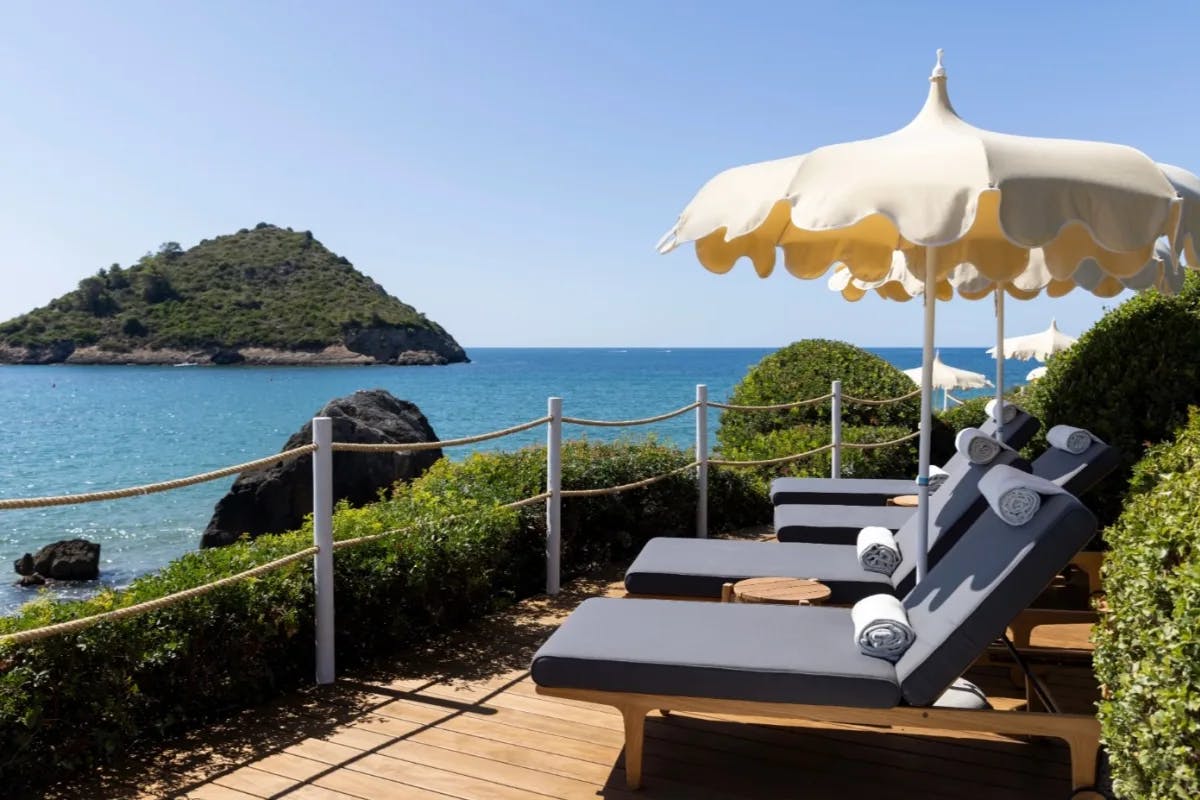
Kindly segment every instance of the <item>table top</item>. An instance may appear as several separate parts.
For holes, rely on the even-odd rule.
[[[889,505],[904,507],[918,507],[919,498],[918,495],[912,494],[914,495],[903,495],[891,498],[889,501]]]
[[[733,585],[734,599],[743,602],[754,603],[803,604],[819,604],[830,598],[831,590],[826,585],[814,579],[803,579],[787,577],[763,577],[743,580]]]

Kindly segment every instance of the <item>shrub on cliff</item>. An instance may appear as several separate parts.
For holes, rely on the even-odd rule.
[[[1172,298],[1150,291],[1134,296],[1103,316],[1074,346],[1051,359],[1046,375],[1028,388],[1028,409],[1043,420],[1043,432],[1031,444],[1032,448],[1044,447],[1044,431],[1059,423],[1084,427],[1121,451],[1121,466],[1082,498],[1096,512],[1103,526],[1113,522],[1120,513],[1133,465],[1138,462],[1149,445],[1171,439],[1173,433],[1186,419],[1188,406],[1200,399],[1200,276],[1188,275],[1182,294]]]
[[[0,783],[7,797],[108,760],[134,741],[171,735],[311,681],[314,663],[311,559],[305,558],[283,568],[156,611],[29,644],[0,646]],[[337,541],[399,530],[376,540],[339,549],[334,556],[339,670],[420,643],[433,634],[544,589],[545,512],[541,502],[515,511],[496,506],[540,493],[545,485],[545,449],[531,448],[515,452],[476,454],[462,462],[440,461],[428,473],[376,505],[337,509],[333,531]],[[563,500],[563,579],[567,579],[614,558],[632,555],[650,536],[691,531],[696,495],[692,475],[684,472],[644,488],[613,496]],[[0,634],[110,611],[211,582],[306,548],[313,537],[308,528],[187,554],[157,574],[137,579],[128,589],[77,602],[40,601],[26,606],[17,617],[0,618]],[[687,464],[691,455],[649,440],[610,444],[570,443],[563,449],[563,488],[592,488],[638,481]],[[710,486],[711,527],[737,527],[765,518],[765,502],[739,475],[717,472]]]
[[[911,393],[915,387],[910,379],[886,360],[845,342],[815,339],[798,341],[762,359],[735,387],[728,402],[737,405],[771,405],[788,403],[829,394],[832,381],[840,379],[844,396],[871,399],[890,399]],[[830,443],[830,407],[829,400],[783,411],[722,411],[717,437],[723,458],[758,460],[786,456]],[[895,403],[873,405],[844,401],[842,408],[842,426],[844,442],[886,441],[916,431],[921,400],[917,396]],[[843,451],[843,475],[858,477],[911,477],[916,471],[915,445],[866,451],[849,450]],[[764,481],[775,475],[829,475],[828,454],[822,454],[778,467],[765,467],[755,473]]]

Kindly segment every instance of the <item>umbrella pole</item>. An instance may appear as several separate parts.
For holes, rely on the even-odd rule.
[[[998,285],[995,291],[996,341],[996,399],[994,415],[995,421],[995,438],[999,441],[1003,441],[1003,398],[1005,355],[1004,346],[1004,288]]]
[[[916,556],[917,582],[924,579],[927,569],[929,517],[929,476],[931,453],[932,413],[932,381],[936,292],[936,248],[925,247],[925,275],[923,296],[924,312],[924,332],[921,379],[921,405],[919,435],[918,510],[918,544]]]

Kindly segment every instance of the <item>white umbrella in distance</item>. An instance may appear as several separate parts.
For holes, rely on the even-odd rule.
[[[988,354],[995,358],[1016,358],[1022,360],[1030,360],[1047,361],[1051,355],[1067,349],[1076,343],[1077,339],[1060,331],[1056,324],[1056,320],[1052,319],[1050,326],[1045,330],[1037,333],[1003,339],[1001,355],[995,346],[987,350]]]
[[[998,285],[1017,280],[1029,265],[1031,249],[1042,248],[1047,269],[1054,278],[1067,279],[1085,259],[1093,259],[1101,271],[1118,279],[1138,273],[1151,257],[1156,240],[1166,236],[1175,247],[1181,219],[1188,220],[1178,191],[1159,166],[1134,148],[1103,143],[1015,136],[983,130],[964,122],[950,105],[940,53],[924,106],[909,125],[878,138],[826,146],[802,155],[730,169],[712,178],[694,197],[658,246],[661,253],[693,241],[698,261],[712,272],[727,273],[742,256],[748,258],[761,278],[772,273],[779,249],[787,271],[797,278],[818,278],[840,261],[857,280],[876,281],[887,275],[898,250],[912,275],[927,285],[938,285],[958,264],[969,263]],[[934,311],[933,293],[925,291],[920,446],[917,576],[922,579],[927,568]]]
[[[1047,366],[1039,366],[1029,371],[1026,376],[1026,381],[1031,382],[1035,381],[1045,376],[1047,370]]]
[[[949,389],[969,389],[989,387],[993,385],[983,374],[958,368],[945,364],[940,358],[940,352],[935,352],[932,370],[932,388],[943,390],[943,411],[948,407]],[[917,384],[920,385],[922,368],[919,367],[902,371]]]

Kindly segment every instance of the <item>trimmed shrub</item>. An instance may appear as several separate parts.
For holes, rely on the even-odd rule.
[[[49,780],[102,763],[136,741],[173,735],[311,681],[314,660],[311,559],[305,558],[272,572],[160,610],[33,643],[0,647],[0,782],[7,796],[19,796]],[[337,551],[335,559],[338,664],[343,669],[415,643],[544,588],[544,504],[513,510],[495,507],[544,491],[545,449],[533,448],[507,453],[476,454],[461,462],[440,461],[424,476],[369,507],[336,509],[333,532],[338,541],[403,528],[407,530]],[[608,560],[632,555],[651,535],[691,533],[696,497],[693,477],[686,473],[612,497],[563,500],[563,577],[572,577]],[[121,608],[204,584],[303,549],[311,543],[311,524],[302,530],[185,554],[158,573],[137,579],[128,589],[74,602],[34,601],[15,617],[0,618],[0,633],[28,629]],[[563,448],[564,488],[589,488],[635,482],[690,463],[689,453],[651,441],[608,444],[573,442]],[[765,518],[765,501],[741,475],[719,474],[710,485],[713,526],[739,527]]]
[[[739,405],[769,405],[787,403],[828,394],[832,380],[841,380],[844,395],[872,399],[888,399],[909,394],[915,387],[910,379],[884,359],[844,342],[814,339],[798,341],[763,358],[734,388],[729,403]],[[737,460],[759,460],[780,457],[824,446],[830,442],[829,401],[782,411],[722,411],[717,436],[722,457]],[[880,405],[844,402],[841,410],[844,442],[875,442],[897,438],[916,430],[921,402],[917,396],[900,402]],[[915,445],[868,451],[843,450],[843,475],[857,477],[903,477],[915,474]],[[829,475],[829,454],[825,453],[780,466],[758,468],[755,473],[761,485],[776,475],[816,476]]]
[[[1200,613],[1200,517],[1196,513],[1196,498],[1200,496],[1200,415],[1193,409],[1187,424],[1173,444],[1156,447],[1134,468],[1129,502],[1116,524],[1105,533],[1110,548],[1102,575],[1111,612],[1096,629],[1095,669],[1106,695],[1098,710],[1118,796],[1131,800],[1200,797]]]
[[[1121,451],[1122,465],[1083,498],[1096,513],[1103,527],[1113,522],[1121,511],[1133,465],[1139,461],[1148,446],[1171,439],[1173,432],[1187,420],[1187,407],[1200,399],[1200,299],[1200,276],[1189,274],[1183,291],[1177,297],[1165,297],[1153,291],[1136,295],[1102,317],[1073,347],[1051,359],[1046,375],[1027,390],[1028,409],[1043,420],[1042,433],[1029,445],[1035,449],[1045,446],[1044,431],[1060,423],[1084,427]]]

